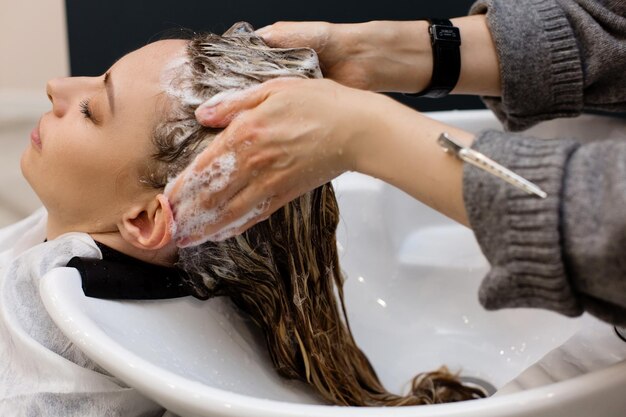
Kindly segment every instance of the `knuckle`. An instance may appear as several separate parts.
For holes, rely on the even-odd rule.
[[[265,152],[252,153],[245,161],[244,164],[244,169],[250,172],[258,171],[272,164],[271,159],[267,156]]]
[[[286,164],[280,162],[285,159],[281,149],[276,151],[270,147],[266,147],[255,150],[255,152],[250,152],[248,157],[244,159],[244,169],[249,170],[261,170],[269,172],[274,171],[278,167]]]
[[[216,208],[218,206],[220,199],[219,193],[217,192],[208,192],[208,191],[203,193],[202,198],[202,206],[203,208],[208,210]]]
[[[244,150],[254,143],[261,134],[262,127],[257,124],[258,122],[252,118],[242,115],[241,118],[232,124],[227,132],[219,136],[221,146],[229,150],[233,150],[240,151]]]
[[[253,135],[257,133],[265,124],[264,118],[262,116],[259,111],[248,111],[241,113],[241,114],[238,118],[237,128],[241,131],[239,136],[244,136]]]

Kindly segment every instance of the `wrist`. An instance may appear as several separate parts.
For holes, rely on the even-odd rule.
[[[369,90],[391,92],[410,92],[419,91],[427,86],[430,80],[433,62],[427,21],[372,21],[352,26],[353,30],[349,42],[354,57],[359,60],[364,67],[369,80]]]
[[[435,18],[428,19],[429,25],[428,31],[431,42],[431,47],[433,60],[430,81],[427,87],[409,95],[414,96],[436,98],[446,97],[455,87],[458,82],[461,69],[461,55],[460,51],[461,41],[460,31],[458,27],[455,27],[449,19]]]
[[[347,121],[346,125],[352,126],[350,133],[346,138],[344,145],[348,170],[359,172],[364,174],[381,178],[378,171],[379,166],[377,157],[384,153],[386,145],[390,145],[390,140],[397,135],[396,131],[402,119],[407,116],[403,115],[405,106],[385,95],[371,92],[364,92],[364,96],[358,99],[359,107],[353,107],[356,111],[352,120]]]
[[[463,42],[460,48],[461,56],[461,71],[458,82],[452,93],[456,94],[467,94],[497,97],[501,95],[500,66],[495,44],[487,23],[486,15],[473,15],[450,20],[460,29]]]
[[[327,107],[331,116],[326,124],[332,134],[329,154],[333,171],[341,172],[354,171],[362,172],[359,168],[359,162],[369,152],[368,147],[372,146],[382,137],[384,130],[382,126],[384,119],[384,114],[390,110],[387,102],[399,104],[387,96],[369,91],[345,86],[330,80],[322,80],[335,87],[331,95],[335,98],[329,102],[332,106]]]

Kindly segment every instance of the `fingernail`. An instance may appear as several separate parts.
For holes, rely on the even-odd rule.
[[[197,110],[214,107],[218,105],[231,96],[235,94],[239,90],[226,90],[216,94],[206,101],[199,106]]]
[[[216,113],[216,111],[215,107],[201,107],[203,106],[196,108],[195,114],[196,118],[202,120],[208,120],[214,117]]]
[[[185,238],[179,238],[176,242],[177,247],[182,248],[184,248],[190,245],[191,243],[191,239],[187,237],[183,237]]]
[[[268,25],[256,30],[255,33],[257,35],[264,38],[270,33],[270,26],[272,25]]]

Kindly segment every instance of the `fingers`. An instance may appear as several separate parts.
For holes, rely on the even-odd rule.
[[[208,127],[221,128],[225,127],[241,112],[255,108],[265,101],[278,88],[290,82],[296,81],[296,79],[284,78],[277,78],[255,86],[242,90],[232,90],[219,93],[214,96],[198,107],[195,112],[196,119],[201,124]]]
[[[208,211],[217,210],[217,216],[201,224],[195,224],[194,226],[186,229],[191,232],[179,234],[177,238],[177,245],[181,247],[197,245],[207,241],[219,241],[227,239],[242,233],[259,222],[264,220],[293,199],[307,191],[308,187],[297,187],[286,177],[273,175],[260,178],[248,183],[243,187],[228,200],[216,209],[209,209],[207,205],[203,205],[203,209]]]
[[[228,153],[211,160],[210,164],[205,167],[201,171],[197,171],[196,177],[192,177],[187,180],[189,190],[198,202],[197,206],[201,210],[212,210],[224,206],[224,203],[228,201],[248,185],[248,177],[240,170],[239,163],[235,157],[234,153]]]
[[[320,178],[326,179],[337,161],[333,149],[342,149],[345,134],[333,135],[333,147],[327,148],[328,127],[336,124],[336,112],[328,109],[329,104],[337,108],[336,86],[328,81],[281,78],[266,82],[258,87],[234,93],[222,94],[211,99],[197,110],[196,116],[201,123],[208,126],[226,127],[207,148],[198,155],[184,174],[185,182],[175,181],[171,196],[166,189],[166,194],[173,203],[175,220],[180,227],[176,239],[180,247],[194,245],[209,240],[222,240],[242,232],[318,183]]]
[[[195,111],[195,115],[198,122],[205,126],[217,128],[224,128],[231,122],[233,118],[243,111],[256,107],[267,98],[267,92],[263,91],[262,84],[243,90],[231,90],[222,92],[217,94],[198,107]]]
[[[268,196],[267,193],[262,191],[262,187],[248,185],[237,194],[221,208],[221,215],[218,221],[205,224],[195,229],[193,234],[186,236],[180,236],[176,243],[180,247],[184,247],[197,245],[207,241],[222,241],[240,234],[260,222],[266,219],[289,201],[275,196]]]
[[[193,192],[200,194],[208,192],[216,193],[226,188],[228,182],[237,168],[237,159],[233,151],[228,149],[224,142],[219,140],[221,135],[218,135],[214,141],[209,146],[196,156],[190,164],[172,180],[169,181],[164,191],[164,193],[170,201],[176,208],[183,199]]]
[[[287,48],[295,48],[306,47],[314,49],[319,53],[327,41],[329,24],[325,22],[277,22],[271,25],[266,26],[254,32],[261,37],[265,43],[272,47]]]
[[[218,232],[208,236],[208,240],[216,242],[225,240],[241,234],[257,224],[268,219],[270,215],[282,207],[284,204],[278,204],[272,205],[269,199],[264,202],[259,204],[254,210],[260,210],[264,212],[250,216],[241,218],[242,223],[231,224],[227,227],[225,227]],[[266,209],[263,207],[269,207]]]

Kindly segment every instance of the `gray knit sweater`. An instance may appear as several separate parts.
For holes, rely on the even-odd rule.
[[[582,143],[567,139],[545,140],[535,139],[518,134],[487,131],[478,135],[473,147],[541,186],[550,196],[543,200],[523,193],[490,175],[469,165],[464,170],[464,198],[470,221],[482,249],[491,264],[491,269],[481,285],[479,296],[481,303],[488,309],[515,307],[541,307],[573,317],[587,311],[613,324],[626,325],[626,140],[607,140]],[[626,0],[479,0],[472,8],[471,13],[486,13],[500,59],[502,82],[502,98],[483,98],[509,131],[522,130],[540,121],[558,117],[574,117],[587,109],[626,112]]]

